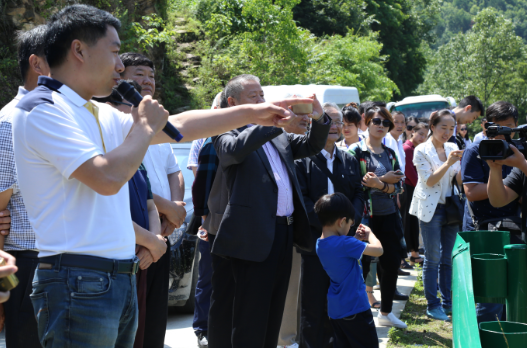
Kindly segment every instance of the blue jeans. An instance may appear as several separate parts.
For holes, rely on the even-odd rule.
[[[445,205],[439,204],[430,222],[424,222],[419,220],[420,231],[422,235],[425,250],[425,254],[423,270],[423,279],[425,295],[428,309],[431,310],[441,306],[448,307],[452,307],[451,296],[452,270],[452,263],[451,259],[452,251],[459,228],[457,225],[446,225],[446,212]],[[439,288],[441,295],[441,300],[437,296],[437,280],[439,276]]]
[[[193,329],[196,331],[208,332],[208,317],[211,300],[212,286],[211,282],[212,276],[212,261],[209,244],[210,243],[199,239],[198,246],[200,254],[198,279],[195,291],[195,304],[193,324]]]
[[[37,269],[33,281],[33,293],[30,295],[38,325],[38,333],[40,341],[43,347],[56,347],[67,348],[74,347],[107,348],[119,347],[128,348],[133,346],[138,323],[138,312],[135,274],[117,274],[113,276],[108,273],[73,267],[63,267],[59,266],[53,269]]]

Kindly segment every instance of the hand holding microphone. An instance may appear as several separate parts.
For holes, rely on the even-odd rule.
[[[135,89],[134,87],[125,81],[121,80],[117,87],[117,92],[125,99],[131,103],[134,107],[138,108],[143,98]],[[165,124],[163,130],[168,136],[178,142],[183,138],[180,132],[169,122],[165,121]],[[161,116],[168,117],[168,112],[160,105],[156,101],[152,101],[149,105],[145,106],[148,109],[144,112],[148,115],[152,113],[162,113],[165,115],[158,115]],[[149,121],[149,125],[154,126],[150,123]]]

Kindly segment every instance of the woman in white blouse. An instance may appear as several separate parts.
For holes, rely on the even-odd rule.
[[[423,279],[425,294],[427,301],[427,315],[434,319],[449,321],[447,314],[451,312],[451,280],[452,276],[451,255],[457,233],[459,229],[459,225],[447,225],[446,206],[446,198],[451,196],[453,180],[455,175],[460,183],[460,161],[463,151],[459,150],[456,144],[448,142],[453,133],[456,124],[455,117],[449,109],[439,111],[432,116],[429,123],[431,133],[427,141],[416,147],[413,161],[418,173],[418,180],[410,208],[410,214],[418,216],[420,231],[424,242],[425,252]],[[438,276],[441,299],[437,298],[437,284]]]

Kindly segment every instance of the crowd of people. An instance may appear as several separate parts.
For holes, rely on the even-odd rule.
[[[6,347],[163,347],[167,321],[169,272],[168,237],[186,218],[183,175],[169,143],[175,141],[162,131],[168,121],[192,144],[188,165],[196,177],[191,188],[196,230],[200,255],[193,326],[200,347],[225,348],[268,347],[378,347],[378,339],[371,309],[378,309],[378,325],[407,328],[392,312],[394,299],[409,299],[397,290],[398,276],[421,264],[428,314],[432,320],[451,320],[452,248],[459,230],[510,230],[511,243],[521,243],[520,198],[525,194],[527,163],[517,148],[507,160],[487,162],[479,157],[479,142],[486,137],[485,129],[471,144],[466,127],[485,113],[485,121],[512,128],[518,125],[518,110],[503,100],[484,108],[477,96],[464,97],[455,108],[436,111],[426,120],[387,110],[385,101],[350,103],[341,108],[330,101],[321,104],[315,95],[301,97],[293,91],[281,101],[267,103],[258,77],[246,74],[233,77],[213,102],[212,110],[194,110],[171,116],[153,97],[155,93],[155,65],[147,56],[132,52],[120,54],[119,21],[106,12],[87,5],[70,5],[52,16],[47,23],[18,35],[18,61],[23,81],[17,96],[0,111],[0,254],[8,263],[0,268],[0,277],[15,273],[21,283],[10,292],[0,292],[0,327],[5,325]],[[504,316],[503,304],[477,303],[478,321],[491,321]],[[143,98],[136,108],[116,90],[119,80],[130,82]],[[381,295],[379,302],[372,293],[378,278]],[[312,109],[294,112],[295,105],[306,105]]]

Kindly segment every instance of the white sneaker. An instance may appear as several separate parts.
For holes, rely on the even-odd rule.
[[[396,317],[393,313],[389,313],[387,316],[383,316],[381,312],[379,311],[377,318],[378,320],[378,324],[381,326],[393,326],[397,328],[406,329],[407,325]]]

